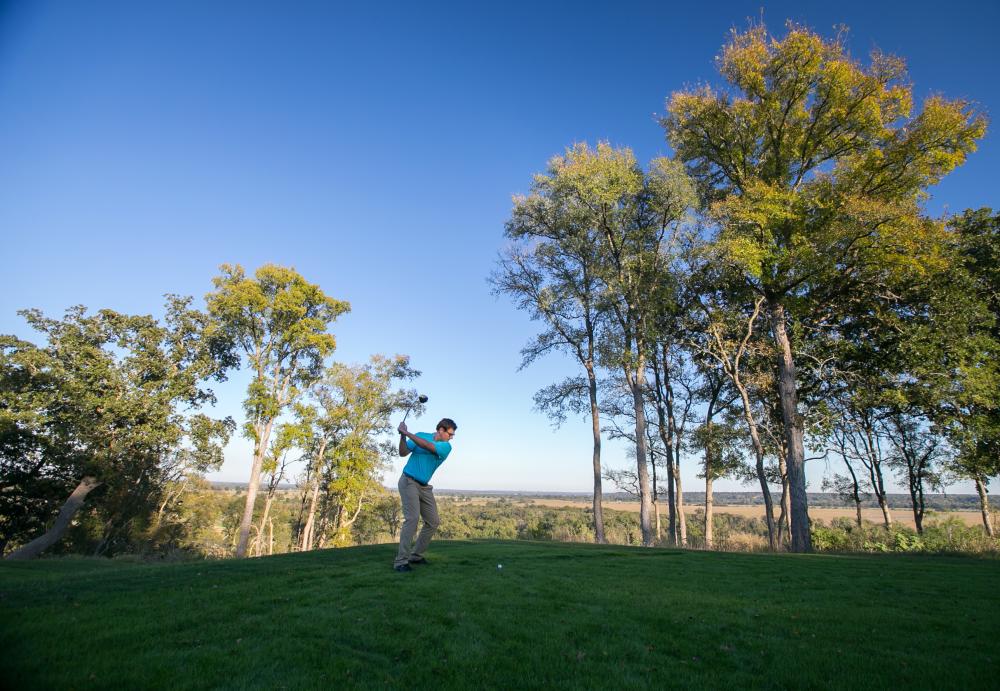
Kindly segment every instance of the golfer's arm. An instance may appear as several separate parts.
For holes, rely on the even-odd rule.
[[[399,444],[399,456],[404,457],[410,454],[410,450],[406,442],[406,437],[401,434]]]
[[[434,454],[437,454],[437,449],[433,443],[406,431],[406,436],[422,448]],[[405,445],[405,443],[402,439],[400,444]]]

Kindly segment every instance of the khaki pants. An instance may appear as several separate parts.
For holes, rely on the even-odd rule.
[[[400,536],[400,543],[394,566],[407,564],[411,558],[419,558],[423,556],[439,523],[439,518],[432,485],[421,485],[409,476],[402,474],[399,480],[398,486],[401,499],[404,519]],[[418,518],[423,518],[423,526],[411,550],[411,545],[417,532]]]

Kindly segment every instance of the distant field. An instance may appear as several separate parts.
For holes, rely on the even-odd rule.
[[[809,513],[811,518],[821,520],[828,524],[834,518],[846,517],[851,519],[855,518],[855,510],[848,508],[810,508]],[[538,506],[588,508],[592,505],[587,501],[537,498],[509,500],[520,503],[530,503]],[[957,517],[968,525],[982,525],[981,513],[974,511],[949,511],[947,512],[928,512],[925,520],[930,520],[936,517]],[[763,506],[716,506],[713,513],[720,514],[726,513],[746,517],[764,517]],[[638,501],[632,502],[603,502],[604,509],[638,513],[640,506]],[[913,528],[915,524],[910,509],[898,508],[891,511],[893,521]],[[862,509],[862,518],[879,524],[883,520],[881,511],[877,509]],[[485,504],[496,502],[497,498],[476,498],[464,503]],[[685,514],[690,516],[698,509],[704,509],[703,504],[685,505]],[[661,504],[661,518],[667,511]]]

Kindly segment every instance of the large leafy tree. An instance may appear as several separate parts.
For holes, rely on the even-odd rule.
[[[310,464],[306,491],[303,499],[304,517],[299,537],[300,549],[305,550],[331,542],[340,546],[348,541],[350,529],[365,506],[377,500],[382,495],[381,473],[395,455],[397,447],[395,438],[391,436],[391,417],[399,411],[415,407],[416,391],[399,388],[399,384],[415,379],[420,373],[412,368],[406,355],[384,356],[374,354],[367,363],[360,365],[333,364],[311,388],[311,396],[317,405],[313,408]]]
[[[220,276],[213,279],[216,289],[206,296],[209,313],[222,325],[232,347],[244,358],[252,376],[244,406],[246,417],[243,433],[255,444],[245,506],[239,529],[236,556],[245,556],[263,467],[275,423],[294,403],[306,387],[321,375],[325,358],[335,349],[335,337],[328,332],[329,325],[338,317],[349,310],[349,304],[325,295],[319,286],[310,283],[292,268],[268,264],[261,267],[249,278],[241,266],[223,265]]]
[[[718,226],[718,243],[741,269],[747,284],[762,298],[776,349],[776,386],[782,413],[791,501],[792,550],[811,550],[805,477],[804,426],[795,353],[798,335],[791,326],[802,322],[821,302],[835,300],[870,283],[892,281],[894,266],[920,261],[923,236],[937,225],[922,216],[920,204],[928,188],[965,160],[985,131],[985,121],[965,102],[931,96],[916,114],[903,60],[876,52],[866,66],[849,55],[841,36],[828,40],[805,28],[790,24],[784,37],[773,37],[762,24],[732,35],[717,62],[728,86],[720,92],[708,86],[672,94],[663,126],[676,153],[699,183],[711,219]]]
[[[84,537],[95,552],[105,552],[131,537],[155,512],[165,484],[175,476],[177,463],[193,468],[207,468],[221,461],[221,449],[231,433],[232,421],[212,419],[195,411],[215,398],[204,382],[211,378],[222,379],[229,362],[212,321],[190,306],[190,299],[170,295],[163,324],[149,316],[129,316],[106,309],[90,316],[82,306],[70,309],[62,319],[51,319],[34,309],[21,312],[30,325],[46,338],[43,347],[5,335],[0,350],[0,470],[2,474],[0,517],[4,544],[25,542],[48,524],[49,529],[9,555],[14,558],[32,557],[59,541],[80,509],[89,506],[86,524],[94,529]]]
[[[506,235],[514,244],[502,252],[498,268],[491,277],[495,292],[510,296],[519,307],[545,326],[522,350],[522,368],[551,351],[568,353],[583,369],[583,376],[574,376],[545,387],[535,395],[536,405],[560,425],[569,412],[590,414],[592,445],[594,538],[597,543],[605,542],[602,501],[601,422],[598,397],[597,348],[602,315],[600,307],[599,256],[589,207],[563,186],[555,184],[560,158],[548,175],[537,175],[530,195],[515,197],[513,211],[506,225]]]
[[[680,165],[663,158],[652,161],[647,172],[640,166],[631,151],[601,143],[594,149],[580,143],[551,160],[545,183],[555,197],[570,200],[581,213],[577,222],[587,227],[598,257],[601,303],[608,316],[606,363],[624,375],[632,399],[635,427],[636,459],[640,501],[640,522],[644,545],[652,545],[655,537],[651,519],[652,504],[647,466],[648,458],[645,402],[647,362],[652,325],[650,318],[658,285],[670,268],[668,249],[676,242],[680,225],[695,199],[693,186]]]
[[[950,273],[949,294],[959,299],[963,307],[947,327],[950,372],[955,376],[942,383],[945,393],[939,397],[937,421],[943,426],[957,452],[953,469],[958,475],[974,480],[980,498],[984,525],[990,536],[995,534],[987,499],[989,479],[1000,475],[1000,215],[987,208],[966,212],[951,221],[960,271]]]

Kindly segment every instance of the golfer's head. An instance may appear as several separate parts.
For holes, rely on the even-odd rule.
[[[456,433],[457,427],[456,423],[451,418],[444,418],[437,424],[436,431],[446,441],[453,439]]]

